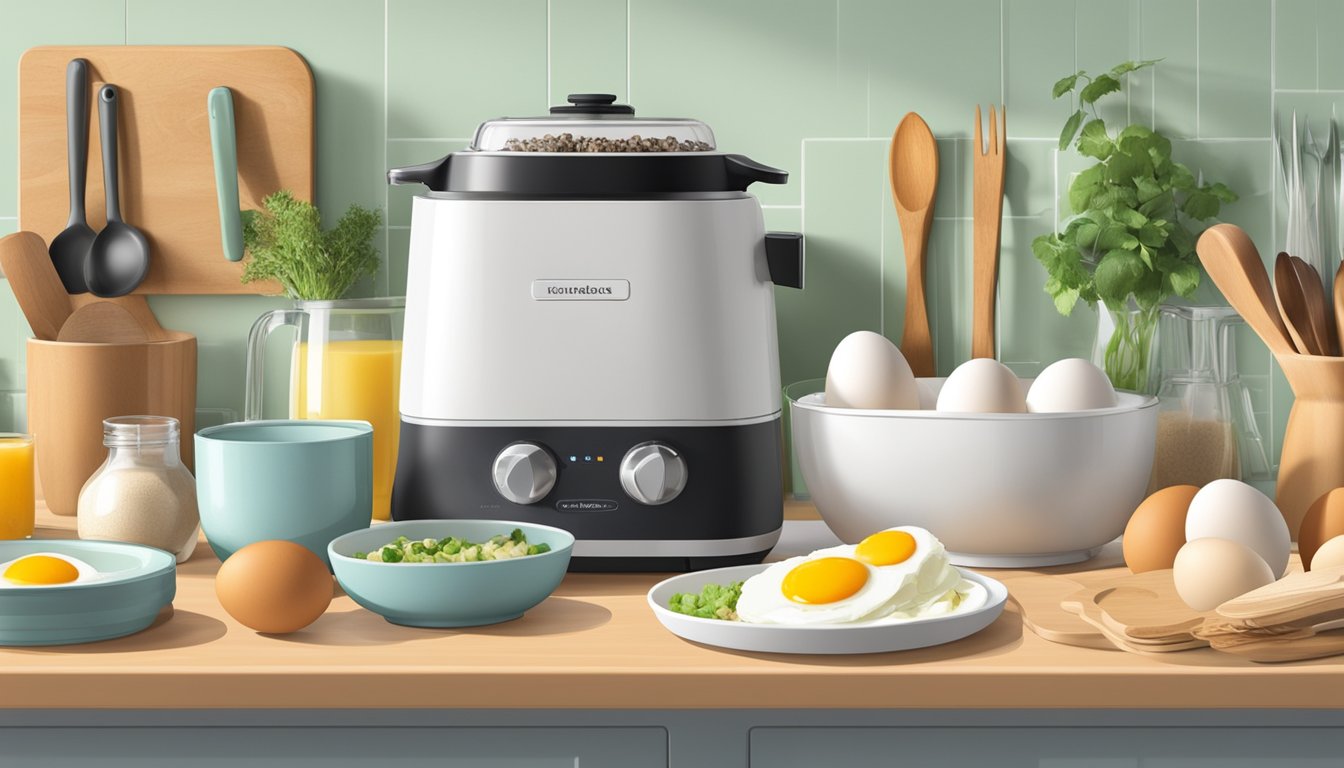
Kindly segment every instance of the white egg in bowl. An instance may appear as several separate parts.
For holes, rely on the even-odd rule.
[[[944,544],[953,564],[985,567],[1033,567],[1085,561],[1122,533],[1129,517],[1145,496],[1155,451],[1157,398],[1117,391],[1114,406],[1084,410],[1037,413],[971,413],[934,410],[946,378],[917,378],[921,410],[869,410],[832,407],[826,403],[823,380],[803,381],[785,388],[790,410],[793,452],[810,498],[829,527],[844,542],[855,544],[873,531],[903,524],[927,528]],[[1021,379],[1022,392],[1030,391],[1032,380]]]

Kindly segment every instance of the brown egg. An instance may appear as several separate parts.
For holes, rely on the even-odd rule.
[[[277,634],[290,633],[306,627],[323,614],[330,604],[334,593],[333,580],[326,564],[307,548],[289,541],[272,540],[253,543],[237,551],[220,567],[215,583],[217,596],[224,609],[237,621],[259,632]]]
[[[1300,557],[1305,569],[1310,570],[1313,557],[1324,543],[1335,536],[1344,535],[1344,488],[1336,488],[1323,495],[1312,504],[1301,521],[1297,537]]]
[[[1139,505],[1128,522],[1122,541],[1123,556],[1127,566],[1135,573],[1172,568],[1178,551],[1185,543],[1185,521],[1188,508],[1199,488],[1192,485],[1178,485],[1162,489],[1152,494]]]

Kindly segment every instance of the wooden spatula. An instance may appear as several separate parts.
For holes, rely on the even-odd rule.
[[[1334,325],[1330,320],[1320,274],[1312,265],[1300,258],[1292,256],[1290,260],[1303,296],[1308,318],[1322,354],[1333,356],[1339,355],[1339,342]]]
[[[148,335],[138,320],[122,306],[108,301],[96,301],[81,307],[73,313],[61,328],[57,340],[63,342],[102,343],[142,343],[148,341]]]
[[[973,155],[973,295],[972,358],[992,358],[996,357],[995,332],[995,315],[997,268],[1000,246],[1006,153],[1006,108],[1002,107],[998,120],[993,105],[989,109],[989,141],[987,146],[982,139],[981,112],[977,105],[975,117],[975,143]]]
[[[1274,294],[1280,316],[1293,344],[1298,351],[1304,354],[1318,355],[1323,354],[1320,342],[1317,338],[1315,326],[1312,322],[1305,297],[1289,254],[1282,252],[1276,258],[1274,269]]]
[[[69,297],[47,251],[47,247],[41,237],[31,232],[18,232],[0,239],[0,268],[14,293],[20,308],[36,338],[49,341],[57,339],[60,329],[72,311]]]
[[[1262,626],[1308,621],[1312,623],[1344,612],[1344,568],[1326,568],[1303,572],[1291,573],[1275,582],[1228,601],[1218,607],[1216,613],[1223,618]]]
[[[1275,354],[1292,354],[1298,351],[1291,340],[1280,316],[1266,269],[1253,243],[1247,234],[1235,225],[1223,223],[1210,227],[1199,238],[1196,248],[1201,263],[1214,282],[1231,304]]]

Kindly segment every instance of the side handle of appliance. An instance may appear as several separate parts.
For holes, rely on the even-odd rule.
[[[729,154],[724,156],[724,161],[727,174],[744,192],[750,184],[757,182],[773,184],[786,184],[788,179],[788,172],[755,161],[743,155],[737,154]]]
[[[776,285],[800,289],[804,288],[805,264],[804,236],[800,233],[790,232],[768,232],[765,236],[766,260],[771,281]]]
[[[441,191],[446,190],[451,154],[438,160],[423,164],[392,169],[387,172],[388,183],[396,185],[423,184],[432,191]]]

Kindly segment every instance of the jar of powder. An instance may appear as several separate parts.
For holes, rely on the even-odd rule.
[[[177,419],[160,416],[123,416],[104,420],[104,444],[109,450],[107,459],[82,488],[78,501],[77,528],[80,539],[121,541],[151,546],[173,553],[180,564],[190,557],[196,545],[200,527],[194,478],[180,460],[180,427]]]

